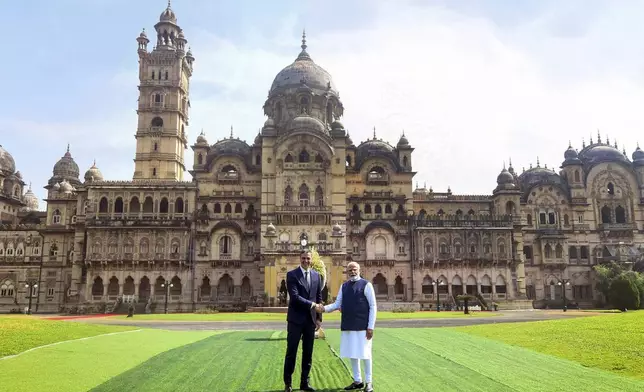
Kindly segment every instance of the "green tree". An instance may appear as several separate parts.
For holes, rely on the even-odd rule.
[[[604,297],[606,301],[610,303],[610,287],[613,280],[625,271],[623,267],[619,264],[614,262],[609,262],[611,263],[602,264],[594,266],[594,269],[597,275],[597,281],[596,288]]]
[[[614,279],[610,284],[609,293],[610,303],[619,310],[635,309],[639,309],[640,305],[640,293],[633,275],[624,272]]]
[[[314,248],[311,252],[312,255],[311,268],[320,274],[321,277],[323,282],[326,282],[326,269],[323,261],[322,261],[320,256],[317,250]]]

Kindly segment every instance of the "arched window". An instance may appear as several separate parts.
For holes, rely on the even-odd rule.
[[[99,213],[107,213],[108,211],[108,201],[106,197],[102,197],[99,202]]]
[[[322,155],[318,153],[319,154],[316,154],[314,161],[317,163],[323,163],[323,159]]]
[[[222,168],[221,172],[224,173],[224,177],[227,179],[235,179],[239,177],[238,172],[236,168],[234,166],[230,165],[226,165],[226,166]]]
[[[92,289],[91,288],[92,296],[102,296],[104,293],[104,286],[103,281],[101,277],[96,277],[93,282]]]
[[[568,226],[570,222],[569,221],[569,216],[566,214],[564,214],[564,225],[567,226]]]
[[[510,201],[509,200],[506,204],[506,214],[509,215],[513,215],[515,211],[515,206],[514,202]]]
[[[200,165],[204,164],[203,163],[203,155],[200,153],[199,152],[197,159],[197,163]]]
[[[301,97],[300,102],[300,113],[305,114],[303,113],[308,113],[308,109],[309,101],[307,97]]]
[[[563,248],[561,244],[557,244],[555,248],[555,252],[556,258],[560,259],[563,258]]]
[[[222,210],[221,209],[221,204],[219,203],[215,203],[214,206],[214,213],[216,214],[220,214]]]
[[[309,190],[305,183],[300,186],[299,193],[299,202],[300,206],[309,206]]]
[[[154,205],[153,200],[151,196],[147,196],[144,201],[143,206],[143,213],[153,213]]]
[[[287,163],[291,163],[293,162],[293,158],[291,154],[290,153],[286,155],[288,156],[286,156],[284,161]]]
[[[615,222],[618,223],[626,223],[626,216],[625,209],[621,206],[617,206],[615,209]]]
[[[237,214],[239,214],[243,213],[243,209],[241,203],[236,203],[234,212]]]
[[[424,245],[425,254],[425,258],[426,257],[432,256],[433,252],[432,244],[431,241],[427,240]]]
[[[316,202],[318,206],[324,206],[324,196],[323,192],[322,187],[318,185],[315,192],[315,196]]]
[[[290,185],[286,187],[284,194],[284,205],[287,206],[291,205],[292,199],[292,189]]]
[[[182,198],[180,197],[176,199],[175,204],[175,213],[184,213],[184,203]]]
[[[52,223],[55,224],[61,224],[61,219],[62,221],[60,209],[59,211],[57,208],[53,213],[52,218]]]
[[[115,201],[114,208],[114,212],[120,214],[124,212],[124,205],[123,200],[121,197],[117,197]]]
[[[255,158],[255,165],[260,166],[261,164],[261,157],[258,153]]]
[[[607,193],[610,195],[614,195],[615,193],[615,191],[614,184],[609,182],[607,185]]]
[[[158,128],[163,127],[164,123],[161,117],[154,117],[151,122],[151,127],[153,127]]]
[[[138,197],[134,196],[133,196],[129,204],[129,212],[132,213],[139,213],[140,211],[141,205],[139,200]]]
[[[301,163],[305,163],[309,162],[310,158],[309,153],[305,150],[307,149],[302,149],[302,150],[299,155],[299,162]]]
[[[163,199],[162,197],[159,207],[159,212],[163,214],[167,214],[169,210],[169,206],[168,199],[164,197]]]
[[[601,210],[601,215],[602,223],[605,224],[612,223],[612,216],[610,207],[606,206],[603,206]]]
[[[15,286],[12,280],[4,280],[0,285],[0,297],[13,297],[15,292]]]
[[[544,257],[548,259],[552,257],[552,248],[550,244],[546,244],[545,248],[544,249]]]
[[[527,224],[528,226],[532,226],[533,224],[532,220],[532,216],[531,214],[527,214]]]
[[[403,159],[403,166],[406,167],[408,166],[408,160],[407,156],[404,156]]]
[[[380,204],[376,204],[375,208],[374,210],[375,214],[382,214],[382,208]]]
[[[580,174],[579,170],[576,170],[574,174],[574,181],[576,182],[580,182]]]
[[[385,213],[387,214],[391,214],[392,212],[392,208],[391,204],[386,204],[385,207]]]
[[[350,155],[347,155],[346,158],[346,166],[351,166],[352,164],[352,160]]]
[[[374,289],[376,295],[387,295],[388,293],[387,279],[380,273],[378,273],[374,278],[372,282]]]
[[[232,252],[232,240],[230,236],[224,236],[220,238],[219,247],[219,251],[220,255],[230,255]]]
[[[372,213],[372,209],[370,204],[366,204],[364,208],[365,215],[366,214],[370,214]]]
[[[227,214],[231,214],[232,212],[232,207],[230,203],[226,203],[224,207],[224,213]]]

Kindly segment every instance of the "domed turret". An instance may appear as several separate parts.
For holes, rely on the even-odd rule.
[[[579,158],[578,153],[572,146],[569,141],[569,145],[567,149],[564,153],[564,162],[562,163],[562,167],[564,167],[572,165],[581,165],[582,163],[580,159]]]
[[[344,128],[344,126],[340,121],[336,120],[331,124],[331,129],[334,130],[343,130]]]
[[[292,119],[288,126],[288,131],[299,130],[307,130],[315,132],[328,133],[327,127],[319,120],[317,118],[306,115],[301,115]]]
[[[89,183],[97,181],[103,181],[103,176],[99,169],[97,168],[95,160],[93,164],[86,172],[84,176],[84,178],[85,182]]]
[[[16,169],[15,161],[11,154],[9,154],[0,144],[0,173],[8,176],[9,175],[14,173]]]
[[[80,184],[79,175],[79,168],[72,156],[69,150],[69,144],[67,150],[63,157],[54,165],[53,171],[53,175],[49,182],[51,186],[52,185],[57,182],[61,182],[63,179],[76,184]]]
[[[275,226],[274,226],[271,221],[267,227],[266,231],[266,235],[269,236],[275,236],[276,234],[276,230]]]
[[[633,164],[637,166],[644,166],[644,152],[638,145],[636,149],[632,154]]]
[[[30,184],[28,189],[26,193],[25,194],[24,193],[23,200],[26,205],[25,209],[28,210],[33,211],[37,211],[39,208],[39,201],[35,194],[33,192]]]
[[[514,178],[510,172],[504,166],[502,170],[498,176],[497,177],[497,184],[499,185],[514,184]]]
[[[337,223],[333,225],[332,229],[333,235],[341,235],[342,230],[341,226]]]
[[[197,145],[208,145],[208,142],[203,131],[203,129],[200,134],[197,138]]]
[[[407,147],[409,146],[409,142],[404,133],[405,132],[403,132],[397,144],[397,147]]]
[[[168,2],[167,8],[161,13],[160,18],[160,22],[167,22],[176,23],[177,19],[175,14],[171,8],[171,4],[170,0]]]
[[[76,190],[74,188],[68,181],[64,180],[60,183],[60,186],[59,191],[66,194],[69,194]]]
[[[302,50],[294,62],[280,71],[275,78],[270,89],[269,96],[278,91],[291,87],[298,87],[304,84],[310,87],[325,90],[337,91],[329,73],[315,63],[307,52],[306,37],[305,33],[303,33],[301,46]]]

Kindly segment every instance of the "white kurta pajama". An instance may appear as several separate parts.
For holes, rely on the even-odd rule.
[[[345,358],[360,359],[372,359],[372,346],[373,338],[368,340],[366,337],[366,330],[360,331],[341,331],[340,356]],[[377,312],[376,298],[373,285],[368,281],[363,292],[369,304],[369,316],[367,329],[374,330]],[[331,312],[342,308],[342,285],[335,301],[335,303],[324,306],[324,312]]]

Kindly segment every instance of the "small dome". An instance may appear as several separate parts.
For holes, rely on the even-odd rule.
[[[331,127],[334,130],[343,130],[344,128],[344,126],[340,121],[336,120],[332,122]]]
[[[342,230],[341,226],[337,223],[332,227],[333,234],[340,234]]]
[[[56,183],[53,185],[53,189],[57,191],[60,190],[61,186],[60,183]]]
[[[177,19],[175,14],[171,8],[169,3],[168,2],[168,7],[161,13],[160,18],[160,22],[169,22],[176,23]]]
[[[276,233],[276,229],[272,222],[267,226],[266,233],[268,235],[274,235]]]
[[[259,146],[262,144],[262,140],[261,133],[258,133],[255,139],[254,140],[254,145]]]
[[[324,133],[328,133],[325,125],[317,118],[306,115],[299,115],[291,120],[288,126],[288,130],[295,130],[304,129]]]
[[[353,141],[348,133],[347,132],[346,141],[347,145],[350,146],[355,146]]]
[[[197,138],[197,144],[202,145],[208,145],[208,142],[203,131],[202,131],[198,137]]]
[[[145,29],[143,29],[139,36],[140,38],[147,39],[147,35],[145,31]]]
[[[96,167],[96,163],[94,162],[91,168],[87,170],[84,176],[85,183],[86,182],[103,181],[103,176],[99,169]]]
[[[64,181],[60,183],[60,192],[67,194],[71,193],[75,190],[71,184],[65,180],[62,180]]]
[[[601,163],[613,162],[618,163],[622,163],[630,165],[630,162],[624,154],[612,146],[601,144],[594,144],[583,149],[578,155],[579,158],[586,167],[591,167]]]
[[[512,184],[514,183],[514,178],[510,172],[504,167],[501,172],[498,176],[497,179],[497,184],[499,185]]]
[[[189,59],[194,59],[193,55],[191,51],[191,48],[189,48],[186,54],[186,57]]]
[[[635,151],[633,152],[632,157],[632,158],[634,162],[638,161],[640,162],[644,161],[644,152],[638,145]]]
[[[565,151],[564,156],[566,160],[569,160],[578,158],[578,154],[576,150],[571,147],[573,146],[569,145],[568,149]]]
[[[16,171],[15,176],[16,178],[21,179],[22,179],[22,175],[20,171]]]
[[[181,30],[180,32],[179,30],[178,37],[180,39],[185,39],[185,36],[183,30]]]
[[[275,124],[274,120],[270,117],[268,117],[264,124],[264,128],[272,128],[276,125]]]
[[[13,174],[15,172],[16,168],[15,162],[11,154],[9,154],[0,144],[0,172],[4,172],[5,175]]]
[[[404,133],[403,133],[398,142],[397,146],[400,147],[404,147],[409,146],[409,142]]]
[[[27,210],[36,211],[39,209],[39,201],[35,194],[33,192],[30,184],[29,188],[23,197],[24,203],[26,204],[26,208]]]
[[[63,157],[54,165],[53,172],[54,177],[70,178],[79,179],[79,168],[78,166],[72,157],[69,150],[69,145],[67,150]]]

